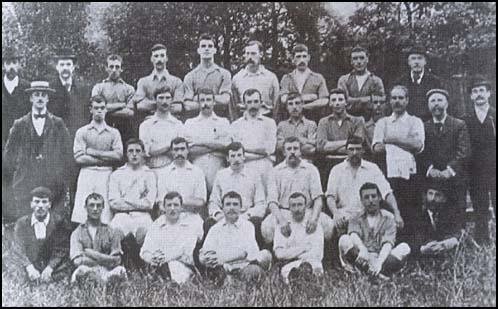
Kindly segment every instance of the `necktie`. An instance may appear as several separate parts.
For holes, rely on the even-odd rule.
[[[414,72],[413,75],[414,79],[414,83],[419,84],[420,75],[422,75],[418,72]]]
[[[69,93],[70,89],[71,84],[67,83],[66,82],[65,86],[66,89]]]
[[[437,134],[440,134],[442,130],[442,125],[443,127],[442,123],[435,123],[435,126]]]
[[[35,114],[34,117],[35,119],[42,118],[46,118],[47,114],[46,113],[44,114]]]

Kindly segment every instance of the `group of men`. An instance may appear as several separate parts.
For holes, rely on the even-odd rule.
[[[3,57],[2,119],[3,191],[2,221],[16,221],[11,263],[22,266],[30,280],[50,281],[62,269],[73,269],[72,282],[92,274],[105,281],[126,277],[126,267],[145,268],[180,284],[188,281],[198,272],[219,284],[228,275],[246,280],[257,280],[276,263],[285,281],[322,274],[324,256],[337,257],[338,265],[385,277],[399,270],[410,254],[418,256],[436,255],[456,247],[464,224],[465,196],[468,184],[477,218],[475,240],[488,242],[489,202],[496,208],[496,111],[490,106],[491,84],[481,77],[473,80],[470,89],[473,111],[462,120],[447,114],[450,96],[439,79],[426,69],[427,53],[418,46],[408,53],[409,72],[385,91],[382,79],[367,70],[368,51],[358,46],[351,51],[352,72],[339,78],[337,88],[329,91],[322,75],[309,69],[310,54],[306,46],[298,43],[293,50],[295,69],[280,80],[260,63],[265,50],[259,41],[250,41],[245,48],[246,67],[234,76],[214,62],[215,39],[204,35],[199,40],[200,64],[182,80],[170,74],[166,68],[168,58],[166,45],[156,44],[151,49],[152,74],[139,79],[136,90],[121,78],[123,59],[117,55],[107,57],[107,78],[90,89],[74,75],[76,56],[66,49],[57,57],[56,80],[28,82],[19,77],[19,55],[9,50]]]

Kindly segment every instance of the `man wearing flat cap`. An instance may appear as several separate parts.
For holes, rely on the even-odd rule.
[[[441,79],[426,68],[427,60],[428,56],[425,47],[418,45],[414,45],[408,52],[407,60],[410,71],[404,74],[395,81],[394,85],[401,85],[408,88],[408,95],[410,99],[410,103],[407,108],[407,112],[411,115],[418,117],[425,121],[430,120],[431,114],[427,107],[426,93],[431,89],[436,88],[442,88],[442,83]]]
[[[67,182],[68,166],[72,159],[71,142],[68,130],[62,119],[54,115],[47,110],[47,105],[49,101],[49,94],[55,93],[47,81],[33,81],[30,88],[26,89],[32,105],[32,111],[15,121],[8,137],[3,156],[3,166],[8,174],[13,176],[12,188],[15,201],[16,219],[30,212],[29,202],[31,190],[41,185],[48,187],[52,191],[53,197],[51,201],[55,212],[64,212],[63,208]]]
[[[467,125],[469,132],[472,151],[469,164],[470,176],[470,190],[473,208],[476,213],[476,222],[475,237],[477,242],[484,243],[490,240],[488,227],[489,215],[489,206],[490,198],[496,213],[496,109],[490,106],[491,86],[490,82],[481,76],[477,76],[471,81],[470,93],[470,97],[473,104],[473,109],[464,119]]]
[[[420,156],[420,173],[425,176],[427,181],[437,180],[442,181],[444,185],[451,190],[449,196],[449,204],[453,207],[452,211],[456,216],[455,223],[464,228],[463,216],[466,205],[466,199],[465,195],[466,189],[467,165],[471,153],[469,136],[467,127],[464,121],[453,117],[447,114],[449,93],[443,89],[432,89],[427,92],[428,107],[433,117],[424,123],[425,135],[425,148],[423,152]]]

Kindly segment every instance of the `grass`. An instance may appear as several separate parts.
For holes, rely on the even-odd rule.
[[[328,269],[323,277],[319,278],[314,282],[304,282],[298,287],[287,286],[280,280],[277,269],[273,269],[262,284],[258,286],[235,281],[225,285],[219,289],[211,289],[200,283],[190,283],[180,287],[170,285],[136,273],[130,274],[128,281],[106,286],[88,282],[81,285],[70,286],[67,280],[55,283],[36,286],[21,282],[15,272],[2,271],[2,306],[9,306],[244,306],[429,306],[496,306],[496,243],[480,248],[475,247],[471,241],[466,241],[455,252],[442,259],[427,259],[419,261],[410,260],[403,270],[389,281],[374,280],[360,274],[350,274],[340,270]],[[312,288],[317,293],[308,293],[306,288]],[[3,236],[2,252],[6,242]],[[495,241],[496,231],[492,233]]]

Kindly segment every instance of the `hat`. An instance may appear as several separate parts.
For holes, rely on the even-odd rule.
[[[444,95],[448,100],[449,98],[449,94],[446,90],[442,89],[435,88],[437,89],[432,89],[430,90],[426,93],[426,97],[429,98],[432,94],[439,93]]]
[[[481,86],[485,86],[489,89],[491,89],[491,84],[484,76],[480,75],[475,75],[472,79],[470,84],[469,93],[472,89],[473,88]]]
[[[34,81],[32,82],[31,83],[30,88],[26,89],[25,92],[30,93],[28,92],[39,91],[46,91],[50,92],[55,93],[55,90],[49,87],[49,83],[45,81]]]
[[[7,47],[2,53],[2,61],[10,60],[15,59],[20,59],[21,57],[21,56],[17,50],[15,48],[11,47]]]
[[[425,47],[419,44],[418,44],[409,48],[407,55],[414,54],[419,54],[423,55],[427,57],[427,51]]]
[[[69,48],[62,48],[60,49],[59,49],[54,57],[56,59],[71,59],[74,61],[75,61],[77,57],[75,55],[73,50]]]

